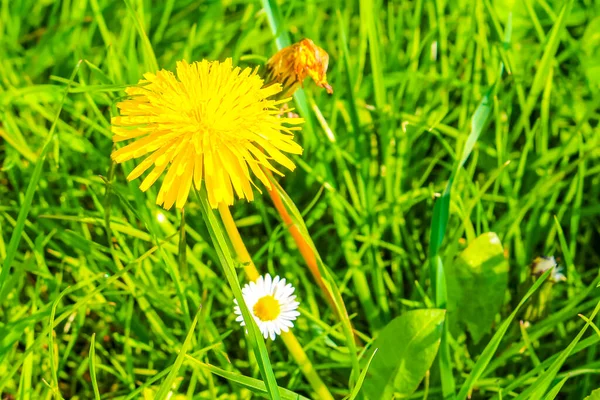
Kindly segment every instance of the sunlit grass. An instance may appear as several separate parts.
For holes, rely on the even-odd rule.
[[[410,398],[564,398],[583,399],[599,386],[598,342],[600,173],[598,159],[600,8],[594,1],[462,1],[360,2],[190,1],[99,0],[45,3],[23,0],[2,3],[0,20],[0,397],[22,399],[53,398],[250,398],[255,395],[282,399],[374,396],[387,398],[395,392]],[[174,70],[177,61],[224,60],[230,56],[239,67],[262,65],[280,48],[307,37],[329,53],[328,81],[335,91],[331,95],[308,80],[290,104],[306,121],[295,139],[305,151],[290,158],[297,167],[249,202],[237,201],[228,212],[211,210],[204,192],[191,193],[184,212],[156,207],[158,184],[144,192],[126,178],[138,162],[112,163],[112,121],[127,86],[137,83],[146,71]],[[290,336],[265,341],[252,327],[247,335],[235,320],[233,298],[241,299],[240,288],[257,273],[283,276],[296,288],[301,313]],[[503,300],[480,312],[494,323],[476,330],[452,308],[465,297],[477,303],[487,288],[457,297],[457,281],[494,265],[484,249],[464,249],[490,231],[508,262],[507,275],[481,277],[504,290]],[[533,277],[530,264],[541,255],[555,256],[567,281],[553,282],[551,273]],[[380,385],[382,359],[419,375]],[[403,352],[374,348],[402,337]],[[398,332],[384,327],[408,326],[413,320],[423,324],[422,336],[410,327]],[[449,281],[444,274],[467,264],[474,268]],[[466,254],[477,254],[482,263],[465,261]],[[235,225],[242,241],[234,241]]]

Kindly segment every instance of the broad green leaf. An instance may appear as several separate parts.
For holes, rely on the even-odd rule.
[[[368,373],[363,385],[363,392],[371,400],[391,399],[395,392],[407,396],[414,392],[434,361],[439,347],[446,310],[436,309],[410,311],[401,316],[394,319],[382,330],[372,347],[378,351],[373,359]]]
[[[600,388],[593,390],[590,395],[583,399],[586,400],[600,400]]]
[[[450,320],[454,324],[465,324],[472,336],[474,341],[478,342],[485,334],[490,332],[495,317],[503,303],[504,297],[508,282],[508,263],[504,255],[504,251],[498,236],[492,231],[479,236],[457,257],[456,261],[447,265],[446,277],[448,289],[448,309],[451,316]]]

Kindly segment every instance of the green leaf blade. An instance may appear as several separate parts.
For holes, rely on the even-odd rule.
[[[378,351],[371,363],[370,369],[363,385],[363,392],[371,399],[391,399],[396,392],[402,395],[410,395],[415,391],[436,357],[440,343],[445,315],[445,311],[438,309],[429,309],[427,310],[412,310],[391,321],[380,333],[372,347]]]

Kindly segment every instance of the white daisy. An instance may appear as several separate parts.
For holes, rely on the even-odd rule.
[[[251,282],[243,287],[242,292],[245,302],[265,339],[269,337],[273,340],[283,331],[286,332],[293,326],[293,322],[300,314],[297,310],[299,303],[295,301],[296,297],[293,293],[295,288],[277,275],[273,280],[267,273],[264,277],[260,276],[256,282]],[[245,324],[240,308],[236,300],[234,300],[235,305],[234,312],[237,316],[236,321],[240,322],[243,327]]]

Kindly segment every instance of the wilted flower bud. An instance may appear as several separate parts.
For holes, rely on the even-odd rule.
[[[543,256],[535,258],[532,264],[532,274],[536,276],[540,276],[550,269],[554,269],[550,276],[549,280],[553,282],[565,281],[566,277],[562,273],[562,268],[558,267],[554,256]]]
[[[327,90],[329,94],[333,93],[333,89],[327,82],[326,75],[329,59],[329,55],[321,48],[315,45],[313,41],[309,39],[304,39],[299,42],[286,47],[277,52],[267,63],[267,81],[280,83],[283,87],[283,92],[285,96],[292,95],[298,87],[300,87],[307,76],[311,77],[317,85]]]
[[[545,317],[549,312],[554,284],[561,281],[566,281],[566,277],[562,274],[561,269],[558,265],[554,256],[541,256],[535,258],[531,265],[531,270],[530,278],[525,285],[524,290],[530,288],[539,277],[549,270],[552,271],[547,281],[543,283],[539,289],[534,295],[525,312],[524,319],[527,321],[536,321]]]

